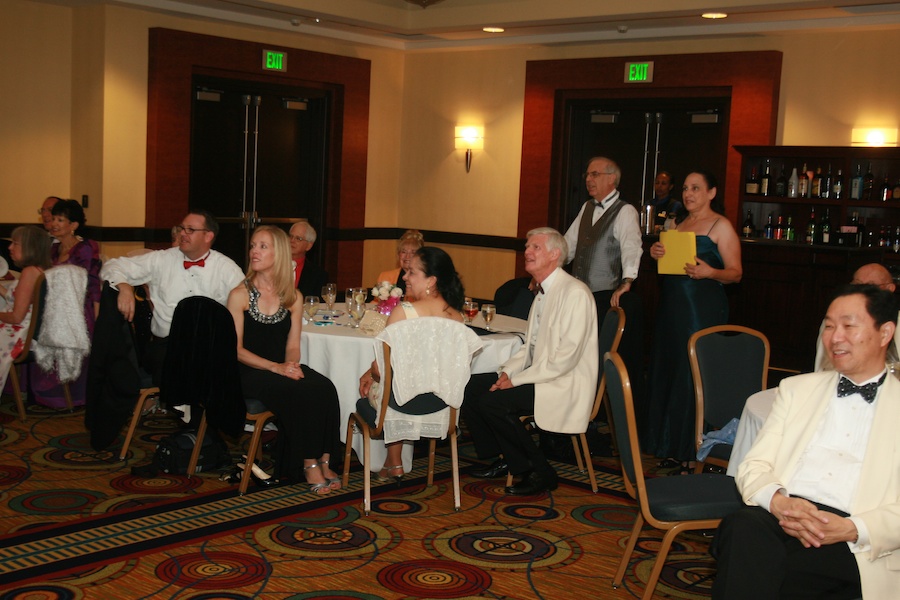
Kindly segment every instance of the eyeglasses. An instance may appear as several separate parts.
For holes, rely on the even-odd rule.
[[[289,235],[290,240],[292,241],[303,242],[307,241],[305,237],[293,235]]]
[[[211,230],[202,228],[194,228],[188,227],[181,225],[176,225],[175,228],[176,233],[181,233],[182,231],[190,235],[198,231],[207,232]]]
[[[613,172],[606,172],[590,171],[592,172],[587,172],[583,174],[583,179],[596,179],[604,175],[613,175]]]

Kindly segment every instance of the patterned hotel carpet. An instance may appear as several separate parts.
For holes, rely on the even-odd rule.
[[[4,396],[0,414],[0,532],[0,600],[10,598],[350,598],[371,600],[402,598],[632,598],[641,596],[660,536],[648,529],[639,544],[640,558],[631,562],[622,589],[612,590],[610,583],[635,515],[634,503],[624,494],[614,461],[595,457],[601,484],[600,494],[591,493],[586,477],[570,464],[556,463],[563,483],[551,494],[515,498],[502,495],[502,481],[484,481],[462,476],[462,511],[453,512],[447,457],[438,456],[440,479],[430,489],[424,485],[424,453],[401,487],[387,485],[376,488],[372,514],[367,518],[361,511],[361,473],[353,471],[349,488],[322,498],[305,493],[306,485],[254,491],[241,498],[214,473],[192,478],[165,475],[143,479],[130,476],[130,466],[146,462],[155,441],[172,427],[168,418],[147,418],[132,446],[128,463],[118,462],[113,454],[91,452],[81,415],[33,409],[24,425],[16,418],[9,398]],[[677,539],[655,595],[660,598],[706,598],[714,567],[703,536],[687,535]],[[466,463],[468,444],[461,445],[461,456]]]

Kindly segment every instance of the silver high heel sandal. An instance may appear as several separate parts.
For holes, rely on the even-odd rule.
[[[400,464],[402,465],[384,466],[375,476],[376,480],[383,482],[388,482],[393,481],[399,484],[406,473],[402,473],[398,476],[391,476],[390,472],[398,469],[402,471],[404,465]],[[382,475],[380,471],[384,471],[387,475]]]
[[[324,465],[329,465],[329,460],[324,460],[317,463],[322,468],[323,474],[330,489],[335,491],[341,489],[342,485],[342,481],[340,477],[329,478],[324,475]]]
[[[331,488],[327,482],[317,483],[311,483],[307,482],[310,486],[310,492],[316,495],[325,495],[331,492]],[[304,471],[315,468],[319,468],[319,464],[317,463],[304,467]]]

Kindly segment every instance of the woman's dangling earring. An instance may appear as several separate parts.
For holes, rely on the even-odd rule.
[[[426,296],[430,296],[430,287],[429,287],[425,289]]]

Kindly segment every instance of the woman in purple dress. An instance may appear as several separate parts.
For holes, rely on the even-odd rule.
[[[85,297],[84,313],[89,336],[92,336],[101,293],[101,281],[99,275],[101,264],[98,244],[77,235],[78,230],[84,227],[86,221],[83,209],[78,201],[69,199],[59,201],[53,206],[50,233],[57,240],[51,247],[51,261],[54,266],[68,264],[83,267],[88,272],[88,284]],[[61,386],[55,374],[43,372],[41,369],[31,368],[29,381],[36,403],[55,408],[65,408],[65,402]],[[84,405],[85,400],[87,365],[87,358],[82,367],[81,375],[69,385],[74,406]]]

